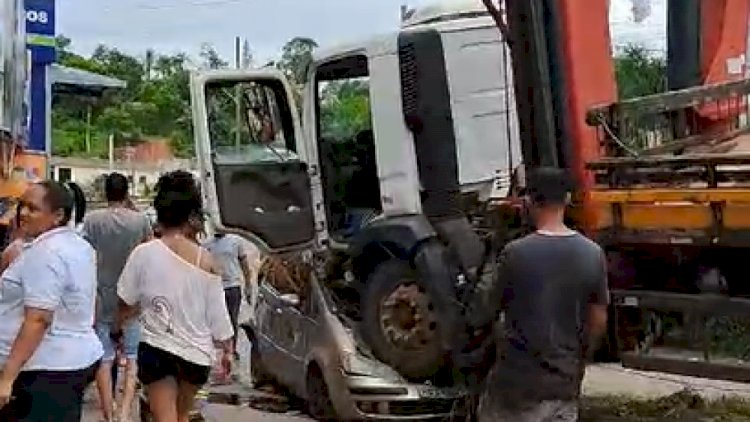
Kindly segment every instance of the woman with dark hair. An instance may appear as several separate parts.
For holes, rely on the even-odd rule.
[[[75,201],[67,188],[53,180],[32,184],[21,197],[20,222],[30,241],[20,256],[3,272],[0,299],[0,369],[0,421],[48,421],[71,422],[80,420],[84,388],[91,381],[104,350],[93,328],[96,287],[96,273],[94,249],[69,227]]]
[[[82,226],[87,207],[85,195],[81,187],[73,182],[68,182],[64,185],[70,193],[73,200],[73,212],[71,218],[70,225],[77,230]]]
[[[146,386],[151,411],[157,421],[187,421],[197,392],[208,380],[212,362],[216,357],[216,342],[225,350],[223,363],[226,367],[232,354],[231,341],[233,330],[225,304],[221,278],[211,255],[188,236],[195,231],[195,217],[201,215],[201,197],[195,180],[189,172],[175,171],[162,176],[157,184],[154,204],[162,237],[139,245],[130,255],[118,283],[119,308],[117,321],[111,334],[112,339],[119,340],[126,321],[139,314],[142,325],[142,339],[138,349],[138,378]]]

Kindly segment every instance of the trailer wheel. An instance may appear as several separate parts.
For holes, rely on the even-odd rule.
[[[376,356],[406,377],[413,379],[423,379],[434,375],[442,366],[444,353],[441,344],[441,321],[439,311],[424,285],[407,261],[392,259],[378,265],[368,277],[362,297],[362,335]]]

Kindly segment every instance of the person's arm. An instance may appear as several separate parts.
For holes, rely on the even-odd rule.
[[[29,250],[21,271],[21,281],[23,288],[25,310],[23,323],[13,343],[7,360],[2,370],[2,384],[13,383],[23,367],[36,351],[43,339],[53,320],[54,312],[61,304],[66,282],[66,276],[65,266],[60,256],[48,250],[42,246]]]
[[[237,255],[243,275],[244,283],[245,287],[247,286],[251,279],[253,275],[250,259],[249,247],[244,239],[238,236],[234,240]]]
[[[86,240],[96,249],[97,245],[95,236],[91,221],[89,216],[84,216],[82,227],[79,233],[82,237]]]
[[[506,247],[501,253],[498,261],[495,276],[489,279],[485,278],[481,278],[475,288],[468,305],[467,314],[467,321],[471,327],[476,328],[483,327],[496,320],[499,312],[505,308],[512,286],[512,250]]]
[[[610,302],[610,298],[608,284],[608,279],[607,262],[604,253],[602,252],[600,267],[596,273],[596,277],[589,296],[588,334],[596,339],[606,333],[607,327],[607,309]]]
[[[208,288],[206,299],[208,325],[213,338],[216,345],[222,348],[224,352],[230,354],[234,352],[232,345],[232,340],[234,333],[234,329],[232,325],[226,305],[224,290],[220,278],[217,278]]]
[[[0,273],[4,271],[8,268],[13,261],[19,256],[21,252],[23,247],[21,242],[15,240],[4,250],[0,259]]]
[[[130,255],[127,260],[117,284],[118,306],[115,323],[112,329],[114,334],[121,334],[124,324],[138,314],[139,309],[138,305],[140,301],[141,293],[140,287],[142,275],[140,270],[142,255],[137,247]]]

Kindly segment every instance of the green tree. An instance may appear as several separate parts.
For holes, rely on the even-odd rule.
[[[615,58],[615,65],[619,97],[621,100],[654,94],[666,91],[667,87],[666,74],[666,61],[662,58],[649,55],[647,50],[640,46],[634,45],[627,45],[622,53]]]
[[[324,132],[322,136],[332,139],[352,139],[361,131],[371,128],[370,110],[368,84],[363,80],[354,79],[350,80],[328,82],[322,92],[322,103],[320,108],[321,118],[321,128]]]
[[[200,55],[204,62],[204,66],[210,69],[219,69],[224,68],[228,66],[228,62],[222,59],[219,54],[212,45],[208,43],[204,43],[201,47]]]
[[[61,64],[110,76],[123,80],[127,83],[127,89],[108,92],[96,99],[68,94],[55,95],[53,109],[53,153],[60,155],[86,155],[86,133],[91,136],[90,155],[106,158],[108,135],[115,134],[117,146],[122,142],[145,137],[167,138],[177,156],[190,157],[194,156],[192,119],[189,85],[189,69],[197,67],[185,54],[166,55],[150,49],[138,58],[110,46],[100,45],[89,58],[72,52],[72,40],[61,35],[57,38]],[[352,137],[362,130],[370,127],[367,85],[363,80],[331,82],[322,95],[321,118],[326,130],[338,137]],[[297,89],[303,84],[317,43],[310,38],[298,37],[289,41],[282,49],[279,60],[270,63],[283,71]],[[197,66],[207,68],[222,68],[229,65],[210,44],[203,44]],[[244,44],[242,51],[243,66],[251,65],[253,60],[249,42]],[[232,104],[223,104],[229,111],[227,122],[234,122],[234,108]],[[227,139],[234,139],[234,124],[224,127]],[[90,110],[91,128],[86,130]],[[223,96],[222,101],[232,101],[230,96]]]
[[[283,46],[281,57],[276,66],[282,70],[292,83],[298,86],[303,85],[306,79],[306,73],[313,59],[312,55],[313,50],[319,46],[313,39],[304,37],[295,37]]]

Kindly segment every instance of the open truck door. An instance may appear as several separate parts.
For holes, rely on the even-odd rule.
[[[191,94],[196,151],[209,222],[213,230],[237,233],[253,241],[268,252],[282,252],[309,246],[316,238],[316,225],[311,194],[311,176],[308,164],[303,136],[291,86],[280,72],[274,69],[199,71],[191,74]]]

